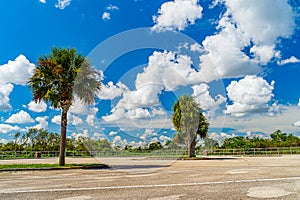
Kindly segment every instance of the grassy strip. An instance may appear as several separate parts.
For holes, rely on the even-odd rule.
[[[81,169],[100,169],[107,168],[108,166],[104,164],[100,164],[95,163],[91,164],[67,164],[64,166],[60,166],[57,164],[8,164],[0,165],[0,170],[4,170],[25,169],[74,169],[72,168]]]

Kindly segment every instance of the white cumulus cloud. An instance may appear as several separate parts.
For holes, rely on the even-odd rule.
[[[12,107],[12,105],[11,107],[9,100],[10,102],[9,96],[11,92],[12,92],[14,87],[13,85],[9,83],[10,84],[0,84],[0,111],[7,111],[13,108]]]
[[[91,114],[93,115],[89,115],[87,116],[85,121],[90,125],[96,128],[97,128],[95,121],[96,119],[95,115]]]
[[[21,129],[17,126],[14,126],[6,124],[0,124],[0,133],[4,133],[4,134],[8,133],[12,131],[17,131]]]
[[[36,112],[42,112],[46,111],[47,107],[47,104],[43,101],[42,101],[38,103],[34,103],[36,102],[32,101],[27,105],[29,110]]]
[[[159,95],[164,91],[175,91],[180,86],[186,86],[192,83],[197,83],[202,80],[199,72],[192,68],[192,62],[190,57],[185,55],[178,55],[174,52],[167,52],[169,51],[159,52],[155,51],[149,58],[148,65],[144,69],[144,71],[138,74],[135,81],[135,90],[131,91],[129,90],[125,90],[122,97],[115,107],[111,111],[111,115],[105,116],[102,118],[106,121],[115,121],[121,119],[132,119],[147,118],[156,115],[162,115],[165,113],[159,108],[161,105]]]
[[[1,138],[0,141],[0,143],[4,144],[8,143],[8,140],[3,138]]]
[[[0,66],[0,84],[4,84],[9,83],[21,85],[26,85],[26,84],[28,80],[32,75],[34,71],[35,67],[35,65],[29,62],[29,61],[24,55],[20,55],[13,61],[8,61],[8,63]]]
[[[8,123],[25,124],[23,123],[33,123],[34,121],[28,113],[22,110],[21,111],[17,113],[10,116],[5,122]]]
[[[87,138],[88,136],[89,138],[89,133],[87,129],[84,129],[82,133],[78,133],[74,132],[71,134],[75,139],[76,140],[77,140],[81,137]]]
[[[46,3],[46,0],[40,0],[38,1],[44,4]]]
[[[220,94],[212,98],[209,91],[209,87],[207,84],[203,83],[201,84],[192,86],[193,92],[192,96],[194,96],[195,100],[200,106],[202,110],[210,111],[211,114],[215,114],[214,113],[219,107],[222,103],[226,102],[226,98]]]
[[[163,3],[158,11],[158,15],[153,16],[153,20],[155,24],[152,28],[152,30],[158,31],[173,30],[183,30],[190,24],[194,24],[196,20],[202,18],[202,12],[203,8],[198,4],[198,0],[173,0],[175,1],[170,1]]]
[[[117,134],[117,132],[115,131],[111,131],[109,134],[109,136],[113,136]]]
[[[75,125],[73,126],[79,125],[83,123],[83,121],[80,117],[70,114],[68,116],[68,120],[70,124]]]
[[[31,128],[42,129],[47,130],[48,128],[48,121],[47,123],[48,116],[45,116],[41,117],[36,117],[35,120],[40,123],[38,123],[38,124]]]
[[[206,37],[202,44],[207,53],[200,57],[201,62],[200,66],[201,72],[208,82],[214,80],[225,78],[231,78],[242,77],[248,75],[257,75],[261,70],[261,66],[269,62],[275,56],[280,54],[275,50],[278,38],[286,38],[293,34],[295,26],[293,10],[287,1],[277,0],[254,0],[250,1],[246,0],[221,0],[220,2],[225,4],[227,10],[218,23],[217,29],[219,29],[218,33],[214,35]],[[250,47],[251,58],[243,50]]]
[[[299,63],[300,61],[300,59],[296,58],[295,56],[291,56],[290,58],[284,60],[278,61],[278,65],[284,65],[292,63]]]
[[[98,108],[94,107],[90,107],[85,105],[82,100],[75,96],[69,111],[73,114],[84,115],[96,114],[98,112]]]
[[[121,96],[125,91],[129,91],[128,90],[127,86],[120,82],[118,82],[115,86],[111,81],[106,84],[107,85],[102,85],[101,89],[98,93],[97,95],[99,99],[106,100],[111,100],[116,99],[114,98]]]
[[[271,99],[274,95],[273,93],[274,87],[275,82],[273,80],[270,85],[267,81],[260,77],[254,76],[247,76],[239,81],[232,81],[226,89],[227,90],[229,99],[233,102],[231,105],[227,105],[225,113],[238,117],[244,116],[251,113],[262,113],[270,111],[270,107],[268,104]]]
[[[297,121],[293,123],[293,126],[300,127],[300,121]]]
[[[61,124],[61,116],[59,115],[54,116],[51,120],[51,122],[56,124],[59,125]]]

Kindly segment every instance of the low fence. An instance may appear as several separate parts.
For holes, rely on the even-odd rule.
[[[231,149],[220,149],[208,150],[208,155],[231,155],[233,156],[242,155],[240,156],[245,155],[253,156],[260,155],[274,155],[293,154],[300,154],[300,147],[275,147],[273,148],[251,148]]]
[[[161,150],[155,150],[151,151],[143,150],[142,152],[138,152],[122,150],[116,150],[94,151],[66,151],[66,157],[117,157],[140,156],[166,157],[171,158],[181,157],[187,155],[187,151],[182,149],[178,150],[163,149]],[[253,148],[231,149],[216,149],[200,150],[196,151],[196,156],[255,156],[272,155],[295,154],[300,154],[300,147],[280,147],[276,148]],[[0,159],[28,158],[44,158],[59,157],[59,152],[57,151],[0,151]]]

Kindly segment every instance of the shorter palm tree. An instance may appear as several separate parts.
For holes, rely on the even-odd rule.
[[[176,101],[173,107],[173,112],[172,121],[177,132],[177,135],[174,136],[175,141],[179,142],[184,140],[187,141],[188,147],[188,157],[195,157],[195,149],[197,140],[197,135],[204,139],[207,135],[209,124],[206,119],[204,115],[202,114],[201,109],[197,103],[195,102],[194,98],[186,95],[180,97],[178,101]]]

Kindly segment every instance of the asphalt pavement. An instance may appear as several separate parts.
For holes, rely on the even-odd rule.
[[[85,170],[81,169],[42,171],[0,172],[0,199],[47,199],[66,200],[73,199],[77,200],[94,199],[144,199],[148,200],[203,199],[294,199],[300,199],[300,155],[292,155],[294,156],[258,157],[212,157],[208,160],[167,160],[142,157],[125,157],[76,159],[68,158],[66,163],[103,163],[111,165],[111,169]],[[17,163],[55,163],[58,159],[34,159],[30,160],[0,160],[0,164]]]

